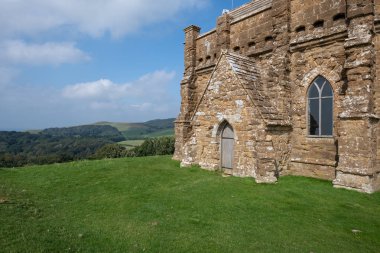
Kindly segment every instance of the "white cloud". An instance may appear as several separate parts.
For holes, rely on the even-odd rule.
[[[124,35],[135,31],[144,26],[158,22],[171,19],[182,10],[190,8],[197,8],[203,5],[210,0],[119,0],[64,0],[30,0],[26,1],[16,0],[12,1],[8,0],[0,0],[0,34],[13,35],[37,34],[43,32],[50,31],[57,28],[70,27],[77,29],[78,31],[95,37],[100,36],[107,32],[111,33],[113,37],[120,37]]]
[[[158,71],[150,73],[128,83],[116,82],[106,79],[69,85],[64,88],[56,88],[64,82],[63,78],[72,68],[61,67],[55,78],[50,78],[39,86],[29,79],[40,72],[33,72],[35,65],[59,65],[86,61],[91,58],[84,51],[98,49],[94,47],[86,48],[89,37],[97,38],[109,34],[115,39],[147,28],[151,25],[166,21],[175,21],[185,11],[201,7],[211,0],[19,0],[0,0],[0,120],[0,128],[27,128],[70,125],[101,120],[135,121],[155,118],[176,116],[179,106],[179,85],[174,72]],[[72,41],[82,41],[79,47]],[[24,70],[30,71],[27,76],[23,76]],[[75,78],[77,71],[70,77]],[[42,72],[44,68],[35,68]],[[52,81],[56,86],[48,85]],[[89,70],[98,68],[90,66]],[[103,74],[110,74],[105,70]]]
[[[64,88],[62,93],[63,97],[71,99],[86,99],[98,102],[108,100],[112,100],[130,98],[143,98],[151,100],[165,96],[166,88],[175,76],[175,72],[158,71],[150,73],[143,76],[137,80],[129,83],[118,84],[106,79],[102,79],[92,82],[80,83],[67,86]],[[103,107],[105,106],[93,106],[94,108]],[[147,108],[145,105],[140,108]]]
[[[10,40],[12,41],[7,41],[0,44],[0,56],[5,62],[9,62],[15,64],[42,65],[49,64],[58,65],[66,63],[74,63],[88,60],[91,58],[77,48],[76,48],[74,43],[66,42],[61,43],[57,43],[49,42],[41,44],[28,44],[22,41],[18,40]]]
[[[178,95],[179,85],[174,72],[162,71],[156,71],[145,75],[131,82],[120,84],[104,79],[98,81],[71,85],[63,89],[41,86],[21,86],[16,84],[8,87],[0,93],[0,126],[0,130],[23,129],[28,129],[85,124],[99,121],[136,122],[159,118],[175,117],[178,113],[180,104]]]
[[[116,84],[109,80],[105,79],[100,79],[100,80],[92,82],[73,84],[75,85],[70,85],[64,88],[63,92],[63,96],[67,98],[74,99],[113,99],[118,98],[124,95],[131,86],[127,84],[120,85]]]
[[[168,20],[173,20],[182,11],[191,8],[198,8],[210,0],[91,0],[29,0],[25,1],[19,0],[0,0],[0,65],[12,64],[45,65],[51,64],[56,65],[81,62],[90,59],[88,55],[76,47],[74,43],[68,42],[46,42],[46,38],[56,38],[55,40],[77,39],[87,35],[93,37],[99,37],[109,33],[112,37],[117,38],[132,33],[149,25]],[[35,41],[45,41],[45,43],[34,44],[26,43],[25,38]],[[73,33],[77,36],[72,37]]]
[[[140,116],[145,115],[151,115],[150,118],[156,118],[153,114],[155,113],[163,115],[169,114],[172,115],[170,112],[178,110],[178,100],[176,94],[171,91],[174,85],[178,87],[174,81],[175,73],[164,71],[157,71],[146,74],[134,81],[126,83],[118,84],[106,79],[101,79],[93,82],[81,83],[66,86],[62,92],[62,98],[80,104],[82,108],[87,107],[90,113],[99,113],[106,112],[113,114],[116,112],[132,115],[140,114]]]

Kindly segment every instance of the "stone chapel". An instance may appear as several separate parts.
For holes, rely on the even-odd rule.
[[[380,68],[380,13],[380,0],[253,0],[236,9],[224,12],[217,20],[216,28],[201,35],[199,27],[192,25],[185,29],[184,74],[181,84],[181,111],[175,123],[176,141],[174,159],[180,160],[183,167],[196,164],[205,169],[220,170],[227,174],[244,177],[253,177],[258,182],[275,182],[280,175],[298,175],[331,180],[334,186],[371,193],[380,190]]]

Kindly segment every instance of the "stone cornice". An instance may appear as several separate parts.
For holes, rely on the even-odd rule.
[[[215,64],[211,64],[203,67],[199,67],[195,70],[196,74],[202,74],[211,73],[215,67],[217,65]]]
[[[327,33],[324,33],[306,36],[299,37],[291,40],[290,45],[290,51],[292,52],[301,51],[305,49],[329,44],[334,43],[337,41],[342,41],[343,43],[348,36],[347,28],[346,30],[345,26],[343,27],[342,27],[338,30],[333,30]]]
[[[233,10],[228,13],[230,15],[232,19],[232,23],[235,23],[264,11],[271,8],[272,6],[272,0],[255,0],[257,1],[252,1],[240,7]]]
[[[195,30],[196,32],[200,32],[201,28],[197,26],[193,25],[191,25],[187,27],[184,29],[185,34],[186,33],[190,31]]]
[[[198,36],[197,40],[202,38],[205,37],[206,37],[211,34],[216,32],[216,28],[215,28],[211,30]]]
[[[342,113],[337,117],[343,120],[353,120],[368,119],[378,121],[380,120],[380,117],[377,115],[369,113]]]
[[[273,51],[273,46],[265,46],[267,47],[260,48],[253,50],[249,50],[246,55],[249,57],[253,57],[269,53]]]

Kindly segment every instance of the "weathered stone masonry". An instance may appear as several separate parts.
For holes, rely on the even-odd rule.
[[[377,63],[380,59],[380,0],[255,0],[220,16],[215,29],[201,35],[199,26],[191,26],[185,29],[185,69],[181,87],[181,110],[176,122],[176,148],[174,159],[180,160],[184,166],[197,164],[206,169],[215,170],[222,169],[228,174],[253,177],[258,182],[275,182],[280,175],[301,175],[332,180],[335,187],[342,187],[371,193],[380,189],[380,137],[379,132],[380,100],[380,68]],[[312,85],[322,76],[332,88],[332,135],[310,135],[311,120],[309,93]],[[225,126],[230,126],[233,131],[233,147],[228,147],[222,136]],[[227,149],[231,150],[232,168],[224,165]],[[323,127],[324,116],[320,116],[319,128]],[[323,105],[320,101],[320,112]]]

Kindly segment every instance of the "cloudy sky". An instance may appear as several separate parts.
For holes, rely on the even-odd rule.
[[[0,0],[0,130],[19,130],[78,125],[100,121],[137,122],[159,118],[177,117],[180,105],[179,84],[183,70],[183,28],[191,24],[200,25],[203,33],[215,26],[216,18],[225,9],[231,9],[232,1],[235,7],[250,1],[246,0],[83,0]]]

